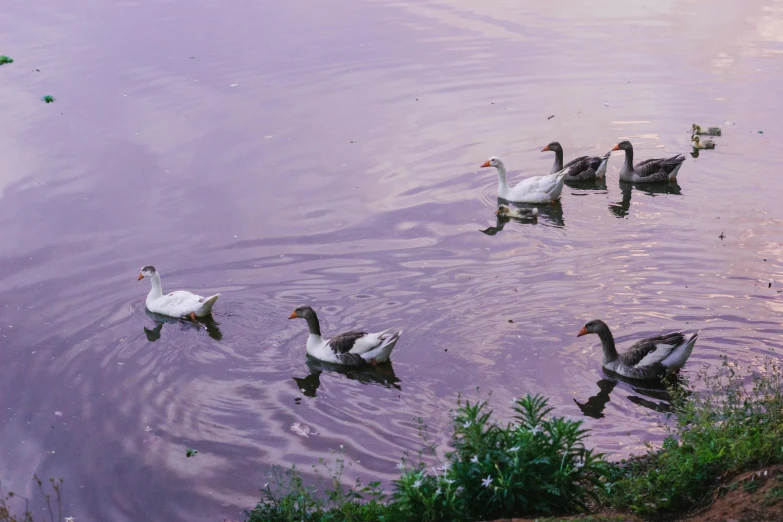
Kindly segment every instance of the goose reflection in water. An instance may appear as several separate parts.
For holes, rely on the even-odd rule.
[[[310,373],[305,377],[292,377],[301,393],[310,398],[316,397],[317,391],[321,384],[321,374],[325,372],[342,374],[351,380],[357,381],[363,384],[377,384],[387,388],[401,390],[400,379],[396,377],[391,360],[378,365],[369,365],[361,367],[348,367],[324,362],[308,356],[306,363]]]
[[[622,201],[617,203],[609,203],[609,209],[617,218],[625,218],[629,213],[632,193],[634,189],[647,195],[653,197],[663,194],[678,195],[682,195],[680,185],[676,181],[660,184],[642,184],[626,182],[618,182],[622,193]]]
[[[511,208],[532,210],[534,208],[538,209],[538,214],[536,218],[511,218],[507,216],[499,215],[495,214],[496,218],[496,225],[479,231],[487,235],[493,236],[502,231],[506,224],[513,220],[518,223],[535,225],[541,221],[548,223],[557,227],[564,227],[563,212],[562,205],[558,202],[554,204],[516,204],[498,197],[498,206],[505,205]]]
[[[178,325],[180,330],[190,330],[188,329],[200,330],[203,325],[209,336],[218,341],[222,340],[222,333],[217,323],[212,317],[202,318],[194,322],[189,319],[179,319],[155,313],[145,310],[147,316],[156,323],[155,327],[151,329],[144,326],[144,332],[149,342],[154,342],[160,339],[162,330],[164,324],[174,324]]]
[[[606,191],[607,187],[606,178],[600,178],[589,181],[565,181],[564,185],[574,190],[587,191]],[[574,195],[582,196],[587,194],[571,193]]]
[[[667,413],[672,411],[672,398],[666,385],[677,387],[682,381],[677,377],[670,378],[668,384],[661,381],[642,381],[626,378],[614,373],[603,370],[608,378],[601,379],[596,384],[599,389],[598,393],[590,397],[583,403],[573,399],[575,403],[585,416],[597,419],[603,418],[606,404],[610,402],[610,395],[618,383],[622,382],[629,385],[637,395],[629,395],[628,399],[635,404],[660,413]]]

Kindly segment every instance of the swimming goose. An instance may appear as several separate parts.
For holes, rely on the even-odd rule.
[[[538,208],[527,209],[529,208],[512,208],[506,205],[501,204],[495,212],[496,216],[500,217],[524,219],[536,219],[539,213]]]
[[[498,197],[508,201],[537,204],[548,203],[555,203],[561,194],[565,177],[571,169],[570,167],[549,175],[531,177],[523,180],[511,189],[507,184],[505,164],[498,158],[493,156],[483,164],[480,168],[495,167],[498,173]]]
[[[710,139],[703,140],[702,142],[699,135],[693,135],[692,138],[693,148],[698,150],[711,149],[715,149],[715,142]]]
[[[649,380],[659,378],[677,371],[682,368],[691,354],[699,334],[698,331],[687,340],[682,332],[676,332],[656,337],[646,338],[632,345],[626,352],[619,354],[616,349],[613,336],[607,325],[602,320],[592,320],[584,325],[576,337],[592,333],[597,334],[601,340],[604,354],[602,365],[606,369],[628,378]]]
[[[619,177],[621,181],[627,181],[639,183],[658,183],[665,182],[676,179],[677,173],[685,159],[683,155],[678,155],[668,158],[655,158],[644,160],[633,166],[633,149],[632,144],[628,141],[622,141],[614,146],[612,151],[625,150],[625,161],[620,170]]]
[[[565,165],[565,168],[574,167],[565,177],[565,181],[589,181],[597,179],[605,178],[608,162],[611,153],[609,152],[602,157],[592,157],[584,156],[576,158]],[[551,142],[540,151],[553,151],[556,155],[550,174],[556,173],[564,169],[563,160],[563,149],[559,142]]]
[[[718,127],[709,127],[706,131],[702,131],[701,127],[697,124],[693,123],[692,126],[692,134],[698,135],[721,136],[721,129]]]
[[[142,268],[138,280],[148,277],[150,278],[152,287],[146,299],[146,307],[151,312],[178,318],[189,317],[195,321],[197,317],[204,317],[210,315],[213,306],[220,295],[219,293],[209,297],[205,297],[186,291],[177,291],[164,295],[162,289],[161,278],[155,267],[148,265]]]
[[[320,324],[315,312],[310,306],[304,305],[296,308],[290,315],[288,319],[301,318],[306,319],[309,330],[309,334],[306,344],[307,353],[317,359],[330,363],[351,366],[360,366],[382,363],[387,361],[402,331],[391,334],[386,333],[389,329],[376,333],[371,333],[352,331],[339,334],[329,339],[323,339],[321,335]]]

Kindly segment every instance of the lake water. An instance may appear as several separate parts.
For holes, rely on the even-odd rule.
[[[586,420],[593,446],[620,458],[661,437],[662,401],[656,394],[605,379],[597,336],[575,338],[584,322],[601,317],[612,327],[622,347],[643,336],[676,329],[703,330],[684,375],[720,365],[722,354],[744,367],[757,367],[783,347],[782,161],[783,2],[598,1],[589,3],[440,0],[427,1],[215,2],[202,1],[32,2],[11,1],[0,19],[0,51],[16,61],[0,68],[0,478],[3,488],[33,496],[31,475],[65,477],[64,514],[82,522],[237,520],[256,500],[270,465],[308,467],[342,446],[356,476],[391,481],[402,453],[420,448],[416,417],[421,417],[443,449],[457,394],[490,396],[499,418],[510,419],[511,399],[530,392],[549,395],[557,414]],[[637,159],[688,152],[691,122],[724,127],[716,149],[686,160],[676,186],[624,187],[617,181],[622,155],[613,154],[605,184],[565,188],[560,205],[543,209],[537,224],[511,222],[500,228],[495,216],[497,177],[493,169],[477,168],[492,154],[504,158],[512,181],[549,171],[554,155],[538,151],[553,139],[563,143],[566,157],[605,153],[621,138],[633,141]],[[306,360],[306,324],[286,318],[302,302],[318,310],[325,333],[354,328],[404,328],[389,368],[340,374]],[[144,310],[149,281],[136,282],[141,265],[155,264],[166,288],[220,293],[213,324],[159,323]]]

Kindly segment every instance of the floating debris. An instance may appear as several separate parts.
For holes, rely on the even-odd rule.
[[[186,451],[186,457],[188,458],[196,456],[198,453],[199,452],[195,449],[189,448]]]
[[[722,240],[726,237],[722,231],[721,233],[718,237]]]
[[[53,103],[55,100],[56,99],[52,96],[50,95],[46,95],[42,97],[41,100],[48,104],[49,103]]]
[[[3,65],[13,63],[14,61],[13,59],[9,57],[4,55],[0,55],[0,65]]]
[[[511,318],[510,320],[509,318],[508,323],[514,323],[514,322]]]
[[[303,437],[308,438],[311,431],[309,427],[301,424],[297,422],[293,424],[289,429],[298,435]]]
[[[760,130],[756,132],[758,132],[758,134],[762,134],[765,133],[761,130]]]
[[[546,119],[550,120],[555,117],[555,115],[551,115]]]

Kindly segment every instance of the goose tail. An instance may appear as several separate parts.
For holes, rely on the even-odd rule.
[[[219,298],[220,294],[219,293],[205,299],[203,303],[196,314],[197,316],[202,317],[206,316],[211,314],[212,308],[215,303]]]
[[[686,341],[672,351],[672,353],[661,362],[668,370],[670,372],[676,372],[682,368],[691,355],[699,335],[701,331],[697,331]]]
[[[362,354],[362,356],[366,361],[370,362],[374,360],[377,363],[382,363],[388,361],[392,351],[395,346],[397,341],[402,334],[402,331],[398,331],[384,339],[382,343],[377,347],[369,351]]]
[[[600,163],[596,171],[596,178],[605,178],[606,172],[607,170],[609,157],[611,156],[611,152],[607,152],[602,158]]]

